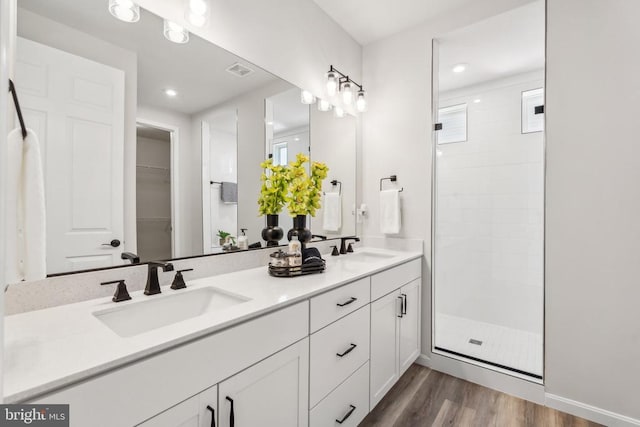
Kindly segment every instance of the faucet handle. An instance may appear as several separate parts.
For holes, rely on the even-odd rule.
[[[334,256],[339,256],[340,254],[338,250],[336,245],[334,245],[330,247],[334,248],[333,249],[331,255]]]
[[[354,251],[353,247],[353,243],[349,243],[348,246],[347,252],[349,253],[353,253]]]
[[[170,288],[175,290],[182,289],[186,288],[186,284],[183,277],[182,273],[185,272],[189,271],[193,271],[193,269],[183,269],[177,271],[173,281],[170,287]]]
[[[102,282],[101,285],[118,284],[115,291],[112,301],[117,303],[123,301],[130,300],[131,298],[129,294],[124,280],[116,280],[114,281]]]

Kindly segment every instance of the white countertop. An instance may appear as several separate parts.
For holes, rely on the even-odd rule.
[[[360,247],[357,252],[367,251],[393,255],[388,258],[357,262],[348,255],[327,258],[327,267],[325,273],[291,278],[277,278],[269,276],[266,266],[186,282],[189,288],[176,291],[163,287],[163,294],[145,297],[141,291],[131,293],[132,300],[117,304],[135,304],[149,298],[169,298],[177,293],[207,287],[212,287],[251,299],[235,306],[205,314],[127,338],[120,337],[94,316],[94,312],[117,306],[108,297],[9,316],[5,318],[4,388],[4,403],[22,402],[151,355],[293,304],[347,283],[422,256],[422,252],[403,252]]]

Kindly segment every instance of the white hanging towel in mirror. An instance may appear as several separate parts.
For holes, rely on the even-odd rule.
[[[324,197],[323,216],[323,229],[326,231],[332,231],[336,232],[340,230],[342,217],[341,195],[338,193],[325,193]]]
[[[6,284],[14,283],[24,280],[30,281],[44,279],[46,275],[46,231],[45,190],[38,137],[31,129],[27,129],[27,136],[23,141],[21,129],[17,128],[10,132],[8,136],[7,181],[7,210],[6,249]]]
[[[380,191],[380,231],[384,234],[399,234],[401,227],[400,191],[395,189],[387,190]]]

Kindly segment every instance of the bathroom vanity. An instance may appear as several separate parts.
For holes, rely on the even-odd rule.
[[[186,282],[188,288],[176,291],[163,287],[162,294],[149,297],[132,291],[132,300],[120,303],[104,298],[10,316],[6,320],[5,402],[12,403],[69,403],[72,426],[202,426],[265,425],[292,426],[357,425],[379,401],[420,354],[421,253],[362,248],[352,254],[328,258],[326,273],[294,278],[269,277],[265,266]]]

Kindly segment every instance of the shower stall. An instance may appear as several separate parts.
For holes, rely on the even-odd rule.
[[[540,0],[444,35],[434,40],[434,131],[433,254],[433,352],[488,367],[540,383],[543,375],[544,219],[544,33],[545,29],[544,2]]]

